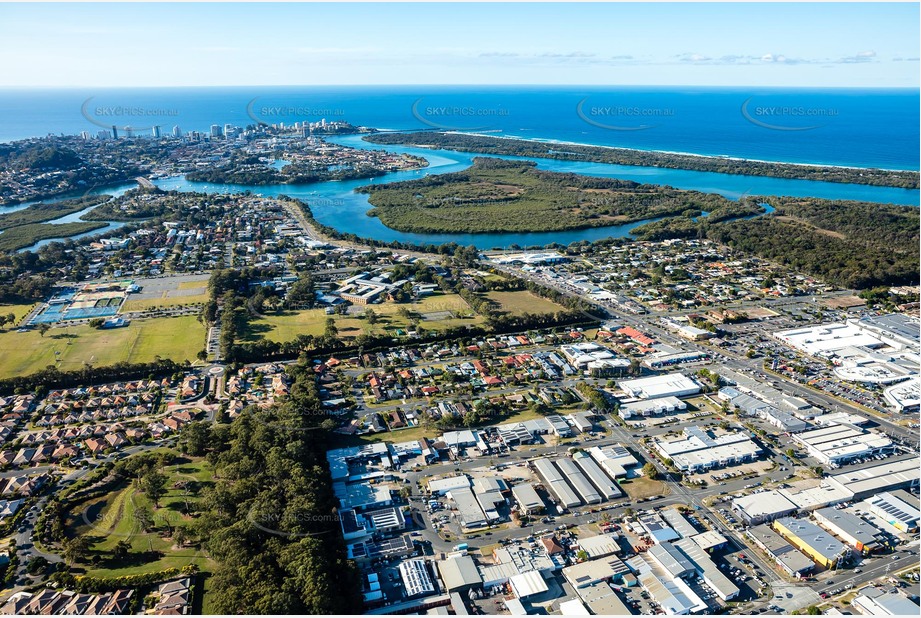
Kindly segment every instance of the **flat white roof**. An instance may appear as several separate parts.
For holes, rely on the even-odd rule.
[[[618,381],[618,387],[632,396],[645,399],[651,399],[659,397],[688,395],[700,392],[700,386],[688,377],[678,372],[631,380]]]

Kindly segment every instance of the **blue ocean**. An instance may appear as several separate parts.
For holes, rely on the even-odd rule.
[[[649,87],[562,87],[390,86],[386,87],[274,87],[139,89],[0,90],[0,141],[5,142],[49,134],[95,133],[104,127],[117,126],[123,134],[150,135],[154,124],[165,134],[173,129],[207,131],[212,124],[245,126],[257,122],[292,124],[299,121],[340,120],[381,129],[442,129],[477,132],[559,142],[567,142],[787,162],[895,169],[919,168],[919,91],[914,89],[805,89]]]

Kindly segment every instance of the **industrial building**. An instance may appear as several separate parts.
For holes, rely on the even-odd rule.
[[[575,592],[592,613],[597,616],[630,616],[631,612],[619,597],[615,590],[608,583],[601,581],[582,587],[576,587]],[[573,615],[568,611],[563,611],[563,603],[560,608],[562,615]]]
[[[870,512],[901,532],[912,533],[917,532],[919,528],[919,509],[900,497],[894,492],[884,492],[865,500]]]
[[[766,524],[762,524],[751,528],[746,531],[746,535],[779,566],[789,575],[797,577],[802,577],[814,569],[815,565],[812,561]]]
[[[471,488],[461,488],[452,490],[447,494],[448,498],[453,501],[457,510],[459,520],[462,526],[467,529],[481,528],[488,524],[488,520]]]
[[[562,569],[562,573],[567,582],[577,590],[601,582],[615,581],[630,573],[629,569],[618,557],[610,556],[606,558],[582,562]]]
[[[878,616],[917,616],[920,608],[906,596],[898,591],[872,586],[867,586],[858,590],[858,595],[851,601],[851,605],[863,615]]]
[[[472,490],[480,506],[489,522],[498,521],[501,517],[498,511],[498,507],[508,504],[503,493],[509,490],[503,478],[493,477],[486,478],[478,478],[474,480]]]
[[[625,446],[618,444],[602,447],[593,447],[587,450],[592,457],[606,472],[611,478],[615,479],[628,476],[628,469],[635,467],[639,465],[639,461]]]
[[[578,452],[573,455],[573,460],[591,482],[598,490],[605,500],[611,500],[619,497],[623,495],[617,484],[604,472],[591,456],[583,452]]]
[[[464,592],[482,587],[483,581],[474,561],[469,555],[454,555],[438,563],[438,569],[447,592]]]
[[[597,536],[586,537],[578,539],[579,549],[586,552],[590,560],[604,558],[617,553],[621,550],[616,534],[602,534]]]
[[[919,486],[919,457],[894,461],[884,461],[874,465],[870,465],[828,476],[824,481],[828,485],[845,491],[855,500],[860,500],[879,493],[899,489],[907,489]]]
[[[628,420],[638,418],[645,418],[655,416],[659,416],[676,412],[686,410],[687,404],[676,397],[672,396],[666,396],[653,399],[646,399],[634,401],[623,402],[619,407],[618,414],[623,419]]]
[[[673,579],[686,577],[692,574],[695,570],[694,566],[690,560],[676,547],[670,542],[658,543],[649,548],[645,554],[666,573]]]
[[[664,459],[671,459],[675,467],[684,472],[695,473],[756,460],[761,454],[763,450],[742,432],[727,433],[717,436],[696,426],[683,429],[683,439],[668,441],[656,440],[653,445]]]
[[[686,615],[707,610],[707,604],[696,595],[682,579],[669,579],[650,571],[639,575],[640,585],[655,599],[666,615]]]
[[[533,462],[534,467],[546,484],[547,488],[552,492],[562,506],[566,508],[573,508],[583,503],[565,480],[557,467],[548,459],[538,459]]]
[[[701,389],[698,383],[678,372],[677,372],[630,380],[619,381],[616,385],[630,397],[640,399],[652,399],[662,397],[678,397],[692,395],[699,393]]]
[[[827,530],[859,552],[866,554],[882,547],[882,540],[883,534],[881,530],[856,515],[844,510],[829,507],[817,510],[813,513],[813,517],[820,526]]]
[[[407,597],[434,594],[436,591],[435,585],[426,565],[425,559],[416,559],[414,560],[406,560],[400,563],[399,570]]]
[[[793,440],[799,444],[812,456],[827,466],[836,467],[859,458],[883,454],[889,454],[893,452],[894,446],[889,438],[876,432],[845,424],[831,424],[823,427],[799,433],[793,436]]]
[[[603,501],[601,494],[595,489],[572,459],[564,458],[555,460],[555,464],[586,504],[597,504]]]
[[[662,518],[683,538],[688,538],[697,535],[698,531],[694,527],[677,508],[667,508],[659,512]]]
[[[703,578],[705,583],[724,601],[728,601],[738,596],[740,590],[729,578],[720,571],[716,564],[710,558],[705,548],[696,542],[696,538],[690,539],[686,538],[675,542],[674,546],[690,559],[695,566],[695,571]]]
[[[438,496],[442,496],[454,490],[468,488],[471,486],[471,480],[465,475],[462,474],[454,476],[438,479],[429,480],[428,485],[428,490],[431,495]]]
[[[775,530],[803,553],[809,557],[817,564],[826,568],[834,568],[838,561],[850,554],[850,550],[827,531],[806,520],[787,517],[775,521],[773,525]]]
[[[529,571],[512,576],[509,580],[510,585],[517,598],[522,599],[546,592],[549,589],[547,583],[538,571]]]
[[[512,494],[519,507],[520,512],[527,515],[542,512],[545,507],[543,502],[534,488],[532,484],[520,483],[512,487]]]

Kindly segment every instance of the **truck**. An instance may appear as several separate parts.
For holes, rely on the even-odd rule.
[[[453,551],[463,551],[468,550],[468,544],[466,543],[460,543],[462,544],[455,545],[453,549],[455,550]]]

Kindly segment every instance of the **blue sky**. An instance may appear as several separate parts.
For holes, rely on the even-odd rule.
[[[763,4],[224,4],[0,4],[0,86],[49,86],[54,87],[369,84],[539,84],[893,87],[919,86],[919,7],[917,3]]]

